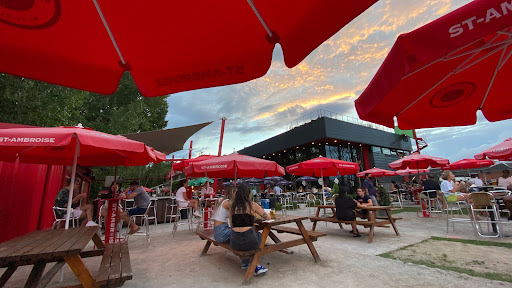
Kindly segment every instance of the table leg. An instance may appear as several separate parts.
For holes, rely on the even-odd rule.
[[[211,242],[207,240],[204,247],[202,252],[201,255],[201,256],[205,256],[210,247],[212,242]]]
[[[255,271],[255,269],[259,262],[259,259],[263,252],[265,246],[266,240],[269,234],[270,230],[270,226],[266,225],[263,229],[262,237],[260,245],[260,251],[256,253],[253,257],[245,275],[243,283],[246,284],[252,278]]]
[[[79,255],[73,255],[69,256],[65,256],[63,257],[80,282],[83,286],[84,288],[88,288],[92,287],[99,288],[93,277],[90,272],[84,264],[82,260]]]
[[[16,270],[19,267],[11,263],[8,267],[7,269],[2,275],[0,279],[0,287],[4,287],[5,284]]]
[[[97,233],[93,235],[92,240],[95,245],[98,249],[105,249],[105,246],[99,235]]]
[[[336,213],[335,208],[331,208],[331,209],[333,213],[333,217],[337,218],[336,217]],[[341,230],[342,229],[343,231],[343,228],[342,223],[338,223]]]
[[[317,262],[321,261],[321,260],[305,228],[300,219],[296,223],[298,227],[301,232],[303,238],[308,246],[309,249],[311,253],[314,258],[315,262]]]
[[[392,215],[390,213],[389,209],[385,209],[387,215],[389,219],[389,221],[391,224],[394,230],[396,235],[399,236],[400,236],[400,234],[395,224],[395,220],[394,222]]]
[[[43,273],[46,266],[46,260],[42,259],[43,260],[38,260],[34,265],[25,285],[25,288],[36,287],[37,287],[41,278]]]
[[[320,209],[320,207],[317,207],[317,211],[316,212],[315,217],[319,217]],[[313,222],[312,230],[315,231],[317,223],[317,221]]]

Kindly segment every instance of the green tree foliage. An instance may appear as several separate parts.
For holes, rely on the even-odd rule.
[[[378,185],[378,192],[380,196],[379,202],[378,204],[382,206],[387,206],[391,205],[391,202],[389,193],[382,185]]]
[[[165,118],[168,110],[167,97],[161,97],[147,98],[142,96],[128,73],[121,78],[118,90],[113,95],[103,95],[64,87],[24,78],[0,73],[0,122],[48,127],[63,126],[76,126],[79,122],[85,127],[89,127],[95,130],[116,135],[130,133],[156,130],[165,128],[167,124]],[[144,167],[119,167],[118,174],[126,178],[139,178],[166,177],[170,162]],[[114,175],[114,167],[93,168],[96,179],[100,180],[109,175]],[[141,182],[145,185],[151,186],[163,183],[164,179]],[[100,182],[96,182],[92,190],[99,190]]]

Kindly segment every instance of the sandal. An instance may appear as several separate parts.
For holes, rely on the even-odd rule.
[[[361,237],[361,234],[357,233],[358,234],[354,234],[353,237]]]

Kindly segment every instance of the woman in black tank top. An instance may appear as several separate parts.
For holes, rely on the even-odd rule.
[[[230,241],[230,244],[233,249],[241,251],[246,251],[258,249],[261,243],[261,234],[257,232],[253,227],[254,223],[254,213],[258,214],[266,220],[271,220],[270,216],[257,204],[250,199],[250,191],[248,186],[244,183],[239,186],[231,207],[230,214],[232,226],[232,233]],[[258,263],[254,274],[257,276],[265,273],[269,271]],[[250,262],[250,258],[242,259],[242,268],[244,269],[248,267]]]

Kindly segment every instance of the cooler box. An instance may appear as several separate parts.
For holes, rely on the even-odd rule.
[[[261,204],[262,208],[266,209],[270,209],[270,203],[269,199],[261,199]]]

